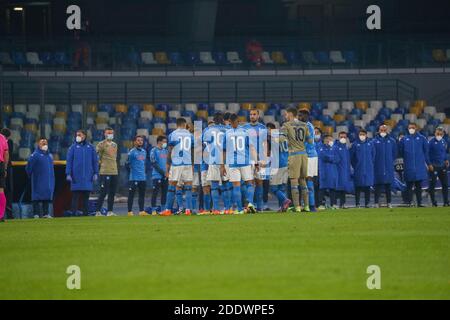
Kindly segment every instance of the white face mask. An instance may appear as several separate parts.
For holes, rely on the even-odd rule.
[[[318,141],[320,140],[321,136],[322,135],[315,135],[315,140]]]
[[[385,136],[386,138],[387,133],[385,132],[380,132],[380,136],[384,138]]]
[[[106,139],[111,141],[112,140],[114,139],[114,134],[107,134],[106,137]]]
[[[82,142],[82,138],[79,136],[76,137],[76,142],[78,143]]]
[[[359,136],[360,140],[364,142],[365,141],[367,137],[365,135],[361,135]]]
[[[331,147],[335,144],[333,143],[335,142],[331,141],[327,143],[329,144],[328,145]]]
[[[410,128],[412,129],[408,129],[409,134],[411,135],[415,134],[415,131],[417,130]]]
[[[340,138],[340,140],[339,140],[341,144],[346,144],[347,141],[346,138]]]
[[[440,141],[444,138],[441,136],[436,136],[436,140],[439,141]]]
[[[163,143],[162,146],[162,148],[165,148],[163,149],[167,148],[167,143]]]
[[[42,151],[47,152],[48,150],[48,145],[43,145],[41,148]]]

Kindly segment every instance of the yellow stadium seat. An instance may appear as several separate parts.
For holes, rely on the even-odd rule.
[[[238,120],[240,123],[244,123],[248,121],[247,120],[245,116],[240,116],[239,115]]]
[[[335,129],[331,126],[324,126],[322,131],[323,131],[324,134],[329,134],[329,135],[333,134],[334,130]]]
[[[273,51],[271,55],[272,60],[277,64],[287,64],[287,60],[285,59],[284,54],[280,51]]]
[[[127,105],[123,104],[116,104],[115,107],[115,111],[118,113],[125,113],[129,110],[128,109]]]
[[[319,120],[315,120],[312,122],[314,127],[317,127],[321,129],[322,131],[323,126],[323,122]]]
[[[427,105],[425,104],[427,104],[425,100],[416,100],[413,105],[414,107],[418,107],[422,109]]]
[[[144,104],[143,106],[143,110],[146,111],[152,112],[152,114],[155,114],[156,109],[155,108],[153,104]]]
[[[422,111],[420,107],[411,107],[409,111],[417,116],[421,114]]]
[[[65,112],[56,112],[54,118],[62,118],[67,120],[67,113]]]
[[[445,51],[441,49],[436,49],[432,50],[432,57],[434,61],[438,62],[443,63],[447,62],[447,57]]]
[[[155,117],[159,118],[166,119],[167,115],[164,111],[156,111],[155,113]]]
[[[392,119],[388,119],[384,121],[384,124],[387,126],[391,128],[394,128],[396,124],[396,121]]]
[[[206,110],[200,110],[198,111],[197,112],[197,117],[205,119],[208,119],[208,111]]]
[[[165,133],[164,129],[160,128],[153,128],[152,131],[152,135],[157,135],[155,136],[164,135]]]
[[[65,133],[66,129],[66,126],[61,124],[55,124],[53,127],[53,131],[59,132],[61,133]]]
[[[446,118],[445,120],[444,118],[444,124],[450,124],[450,118]]]
[[[268,107],[267,103],[257,103],[256,105],[256,109],[260,110],[264,112],[267,111]]]
[[[156,52],[155,54],[155,58],[158,64],[164,64],[162,65],[170,64],[170,61],[167,56],[166,52]]]
[[[37,132],[37,124],[33,123],[27,123],[29,124],[25,124],[24,128],[27,132],[28,131],[35,133]]]
[[[253,104],[251,103],[242,103],[241,106],[241,108],[245,110],[249,110],[253,108]]]
[[[108,124],[109,120],[109,119],[104,118],[100,117],[97,117],[95,121],[96,124]]]
[[[87,112],[90,113],[97,113],[97,105],[95,104],[88,104],[87,107]]]
[[[366,111],[368,108],[368,102],[366,101],[356,101],[355,106],[356,104],[356,108]]]
[[[336,122],[340,122],[345,121],[345,115],[337,114],[335,114],[333,118]]]
[[[126,148],[130,149],[133,148],[133,141],[126,140],[122,142],[122,145]]]
[[[6,113],[12,113],[13,111],[13,109],[11,105],[7,104],[8,105],[4,105],[3,108],[3,112]]]
[[[300,109],[305,109],[305,108],[309,110],[311,109],[311,104],[308,102],[300,102],[297,106],[297,107],[300,111]]]

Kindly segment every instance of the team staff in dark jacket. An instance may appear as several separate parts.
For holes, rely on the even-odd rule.
[[[76,140],[68,150],[66,170],[67,181],[71,182],[72,198],[72,204],[71,209],[73,213],[77,211],[78,207],[78,202],[81,197],[83,204],[82,210],[84,215],[88,215],[88,205],[90,192],[93,190],[93,184],[98,178],[99,169],[98,166],[98,157],[94,146],[86,141],[86,133],[82,130],[78,130],[76,133]]]
[[[373,142],[367,139],[367,131],[362,128],[359,132],[359,138],[353,144],[350,150],[351,162],[354,172],[355,198],[357,207],[360,207],[360,193],[364,191],[365,197],[365,207],[368,208],[370,203],[370,187],[374,185],[374,172],[375,150]]]
[[[347,144],[348,141],[346,132],[340,132],[338,135],[338,139],[336,143],[336,151],[339,157],[339,161],[337,165],[338,177],[337,193],[337,197],[340,201],[340,208],[343,209],[345,208],[346,197],[346,193],[351,193],[353,189],[352,185],[351,172],[350,153]]]
[[[417,132],[417,125],[411,122],[408,126],[408,133],[399,143],[398,149],[400,155],[404,160],[404,178],[407,188],[407,199],[408,205],[412,205],[412,190],[414,185],[418,207],[422,207],[421,184],[422,181],[428,179],[427,166],[430,170],[429,151],[429,144],[426,137]]]
[[[323,144],[320,146],[318,154],[319,156],[319,169],[321,173],[319,177],[320,197],[321,203],[325,202],[324,199],[325,193],[328,192],[330,197],[330,208],[336,209],[336,191],[338,184],[338,178],[337,165],[339,162],[339,157],[335,148],[332,136],[326,134],[323,139]],[[322,206],[319,208],[323,210]]]
[[[384,187],[386,193],[387,207],[392,209],[391,190],[391,186],[394,180],[394,164],[397,154],[397,145],[395,139],[388,135],[388,127],[385,125],[381,125],[378,133],[373,142],[375,147],[374,179],[375,187],[375,206],[377,207],[381,206],[379,202],[381,191]]]
[[[443,205],[445,206],[449,206],[448,191],[448,176],[449,160],[447,154],[448,146],[444,138],[444,130],[442,127],[438,127],[435,131],[435,137],[432,138],[429,143],[429,156],[431,165],[430,176],[429,192],[433,207],[438,205],[435,198],[435,191],[436,181],[438,177],[442,185]]]
[[[52,155],[48,152],[48,142],[45,138],[41,138],[38,142],[38,146],[34,152],[29,158],[26,168],[26,173],[31,179],[32,198],[33,206],[33,212],[35,216],[47,218],[51,217],[49,214],[49,205],[52,203],[53,199],[55,185],[54,164]],[[40,209],[42,203],[42,213]]]

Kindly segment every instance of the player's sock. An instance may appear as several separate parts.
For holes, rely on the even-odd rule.
[[[204,193],[203,196],[203,209],[206,211],[210,211],[211,209],[211,194],[209,193]]]
[[[176,192],[176,199],[178,207],[178,211],[179,210],[183,209],[183,190],[181,189],[177,189]]]
[[[242,211],[243,210],[242,205],[241,188],[241,186],[233,186],[232,192],[233,196],[233,199],[235,203],[236,201],[238,211]]]
[[[4,217],[5,212],[6,208],[6,198],[4,193],[0,193],[0,219],[3,219]]]
[[[183,187],[185,188],[184,189],[186,194],[186,210],[191,210],[192,208],[192,187],[191,185],[187,185]]]
[[[292,198],[294,205],[296,208],[300,206],[299,195],[299,189],[298,185],[292,185],[291,183],[291,190]]]
[[[232,209],[232,199],[233,187],[232,183],[228,181],[228,182],[225,183],[226,187],[225,195],[226,203],[225,207],[229,210]]]
[[[284,192],[280,189],[280,185],[274,185],[276,186],[271,186],[271,190],[275,195],[277,198],[279,202],[279,206],[281,207],[284,202],[287,198]]]
[[[247,189],[246,194],[246,198],[248,202],[253,204],[254,195],[255,191],[255,188],[253,184],[249,182],[247,182],[246,185]]]
[[[224,209],[226,210],[228,209],[227,204],[228,206],[226,195],[226,186],[223,182],[221,186],[220,186],[222,201],[223,199]]]
[[[199,208],[198,197],[198,192],[196,191],[192,191],[192,210],[196,212],[198,212]]]
[[[256,185],[255,189],[256,205],[258,211],[261,211],[263,208],[263,186],[261,185]]]
[[[219,203],[220,199],[219,190],[219,182],[217,181],[212,181],[211,184],[211,193],[213,204],[213,210],[215,211],[219,211]]]
[[[308,190],[309,202],[310,207],[315,207],[315,203],[314,188],[314,184],[312,180],[307,180],[307,186]]]
[[[287,185],[285,184],[281,184],[280,186],[279,184],[279,189],[286,197],[287,198],[288,198],[287,193]]]
[[[300,186],[301,193],[304,206],[307,207],[309,207],[309,199],[308,188],[305,186]]]
[[[165,205],[166,210],[172,210],[175,197],[176,186],[169,185],[168,188],[167,196],[166,201],[166,207]]]

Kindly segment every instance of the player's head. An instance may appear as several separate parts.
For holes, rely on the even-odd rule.
[[[141,148],[143,146],[144,142],[144,137],[140,135],[139,135],[135,136],[135,137],[133,142],[135,147],[137,148]]]
[[[157,146],[160,148],[166,148],[167,146],[167,137],[162,135],[161,135],[157,137]]]
[[[216,125],[223,124],[223,113],[221,112],[216,112],[213,117],[213,120]]]
[[[367,131],[364,129],[360,129],[359,132],[359,138],[362,142],[366,141],[367,137]]]
[[[250,112],[249,116],[250,120],[251,121],[249,122],[254,124],[258,122],[259,120],[260,115],[259,114],[259,110],[257,109],[251,109]]]
[[[104,130],[104,135],[106,139],[110,141],[114,139],[114,130],[111,128],[109,127]]]
[[[40,137],[42,138],[39,138],[37,142],[38,142],[38,148],[43,151],[48,151],[48,140],[44,137]]]
[[[320,141],[322,135],[322,131],[319,127],[315,127],[314,130],[315,137],[314,135],[315,142],[316,141]]]
[[[76,142],[80,143],[86,140],[86,132],[84,130],[80,129],[76,131]]]
[[[340,143],[344,144],[347,143],[347,132],[343,131],[342,131],[338,133],[338,138]]]
[[[232,113],[226,112],[223,117],[224,124],[226,125],[230,125],[230,118],[231,114]]]
[[[379,135],[382,137],[386,137],[388,133],[388,126],[383,124],[384,125],[380,125],[379,130]]]
[[[11,133],[10,129],[6,128],[2,128],[4,129],[1,129],[0,133],[6,138],[8,139],[11,135]]]
[[[416,123],[410,123],[408,126],[408,131],[410,135],[414,135],[415,134],[417,130],[417,126]]]
[[[435,136],[436,140],[441,141],[443,139],[445,132],[443,127],[437,127],[435,130]]]
[[[305,122],[309,121],[309,116],[310,114],[308,109],[307,108],[303,108],[299,110],[298,115],[298,119],[301,121]]]
[[[186,119],[182,118],[178,118],[176,121],[177,128],[180,129],[186,129],[187,125],[187,123]]]
[[[298,112],[297,113],[297,108],[293,107],[287,108],[285,116],[287,121],[291,121],[297,118]]]
[[[325,145],[332,146],[333,144],[333,137],[330,135],[327,134],[323,136],[323,142]]]
[[[404,138],[405,134],[403,133],[399,133],[398,137],[398,141],[402,140]]]
[[[270,135],[270,132],[275,129],[276,129],[276,127],[274,123],[269,122],[269,123],[266,124],[266,126],[268,130],[268,134]]]
[[[233,128],[237,128],[239,125],[239,118],[237,114],[231,114],[230,119],[230,123]]]

